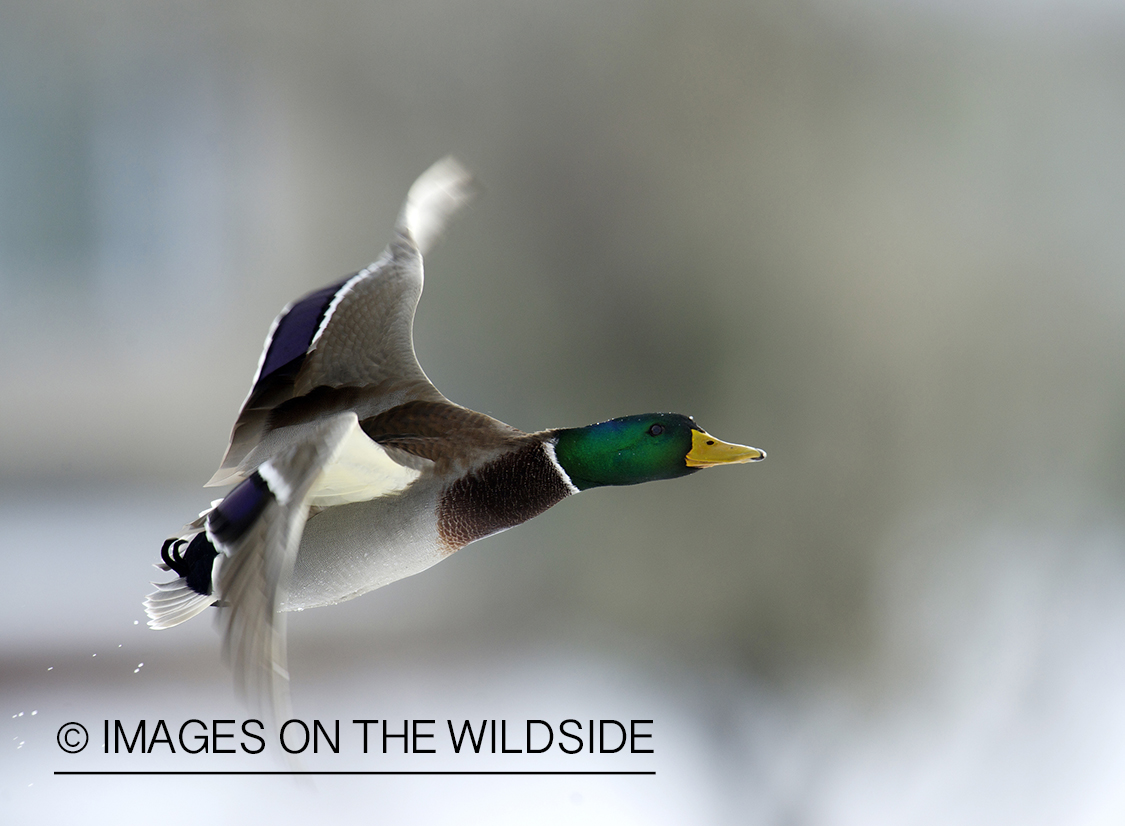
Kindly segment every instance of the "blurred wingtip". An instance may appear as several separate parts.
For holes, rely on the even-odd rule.
[[[471,173],[454,155],[447,155],[436,162],[420,175],[410,188],[399,219],[400,227],[408,231],[423,256],[430,250],[443,233],[451,218],[475,197],[479,188]]]

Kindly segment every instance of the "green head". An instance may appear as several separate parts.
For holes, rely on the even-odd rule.
[[[581,490],[604,485],[626,485],[684,476],[703,468],[723,464],[740,463],[762,460],[766,454],[758,449],[721,442],[700,429],[691,418],[679,414],[656,413],[623,417],[580,428],[558,430],[555,451],[558,461],[576,487]]]

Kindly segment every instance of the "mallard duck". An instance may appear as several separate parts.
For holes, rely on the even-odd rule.
[[[242,687],[262,689],[277,710],[287,702],[284,612],[339,603],[428,568],[470,543],[522,523],[573,494],[598,486],[634,484],[689,475],[703,468],[762,460],[764,451],[716,440],[685,415],[660,413],[626,416],[586,426],[527,433],[447,400],[427,378],[414,355],[412,322],[423,285],[423,257],[453,214],[471,198],[472,178],[456,160],[447,157],[427,170],[410,189],[387,251],[367,268],[287,305],[270,327],[248,395],[235,422],[222,464],[207,486],[235,486],[162,547],[159,567],[178,576],[148,596],[144,605],[154,630],[176,626],[215,604],[224,610],[225,644]]]

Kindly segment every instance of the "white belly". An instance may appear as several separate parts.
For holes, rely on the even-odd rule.
[[[371,501],[340,505],[317,514],[306,524],[284,610],[298,610],[341,602],[426,569],[445,557],[434,517],[438,491],[423,483],[422,487],[415,485],[405,491]]]

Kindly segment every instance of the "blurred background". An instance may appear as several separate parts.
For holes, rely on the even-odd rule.
[[[368,817],[427,823],[1103,824],[1125,821],[1125,277],[1125,8],[1115,2],[882,0],[645,2],[216,2],[8,0],[0,12],[0,536],[6,597],[0,603],[0,807],[31,823],[195,821],[201,802],[212,822]],[[450,151],[477,172],[484,191],[431,256],[415,329],[419,361],[447,397],[529,431],[652,410],[683,411],[718,437],[767,449],[768,461],[665,483],[587,493],[517,529],[474,545],[434,569],[347,604],[292,617],[290,663],[298,717],[654,718],[656,755],[580,767],[657,769],[657,778],[340,778],[303,786],[282,778],[70,778],[53,770],[122,768],[122,759],[59,752],[54,731],[65,721],[245,718],[206,618],[158,635],[146,629],[141,605],[161,543],[210,501],[202,485],[217,466],[272,318],[288,300],[360,268],[378,255],[413,177]],[[217,768],[180,759],[130,757],[129,768]],[[574,768],[527,758],[485,768]],[[338,758],[323,768],[386,767]]]

